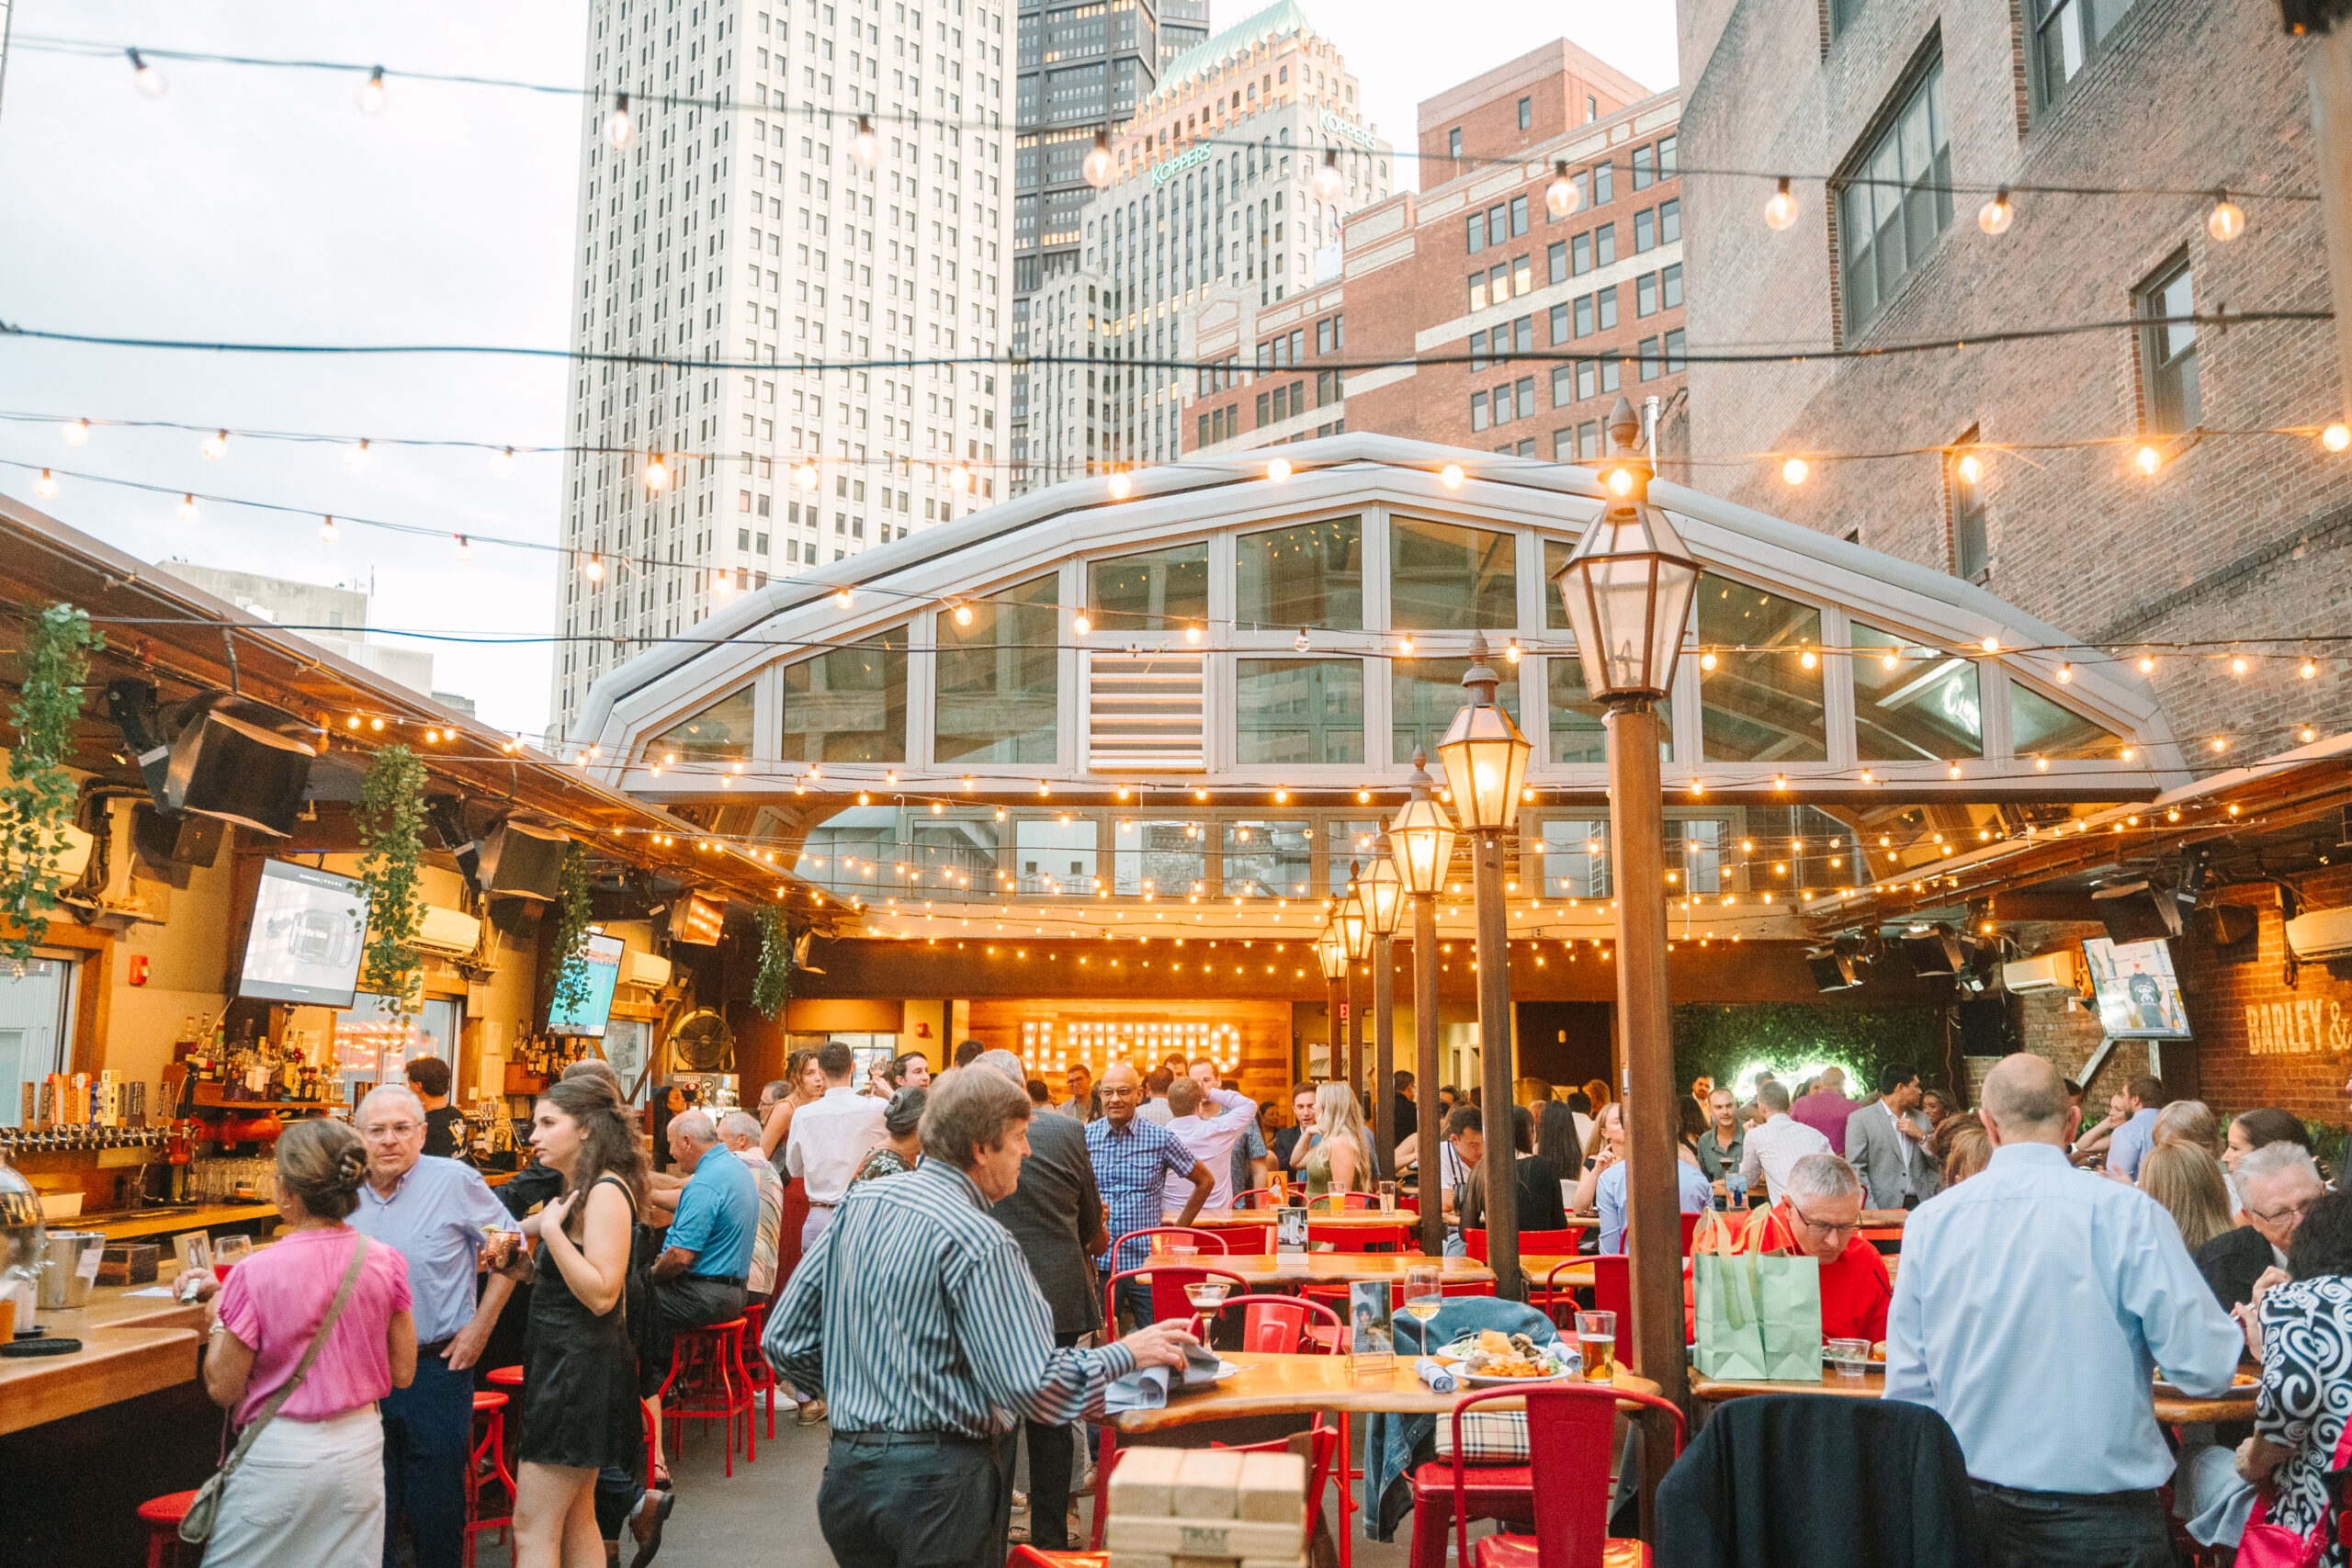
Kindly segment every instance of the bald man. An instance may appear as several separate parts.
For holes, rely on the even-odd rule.
[[[1139,1114],[1142,1081],[1130,1063],[1111,1063],[1100,1084],[1104,1116],[1086,1126],[1087,1147],[1108,1218],[1108,1235],[1114,1239],[1163,1224],[1165,1184],[1170,1176],[1190,1179],[1193,1188],[1174,1224],[1190,1224],[1215,1187],[1213,1174],[1176,1135]],[[1140,1238],[1117,1248],[1115,1260],[1108,1250],[1094,1260],[1102,1276],[1140,1266],[1148,1251],[1148,1241]],[[1121,1283],[1119,1303],[1139,1325],[1152,1322],[1148,1295],[1137,1279]]]
[[[1984,1172],[1922,1203],[1909,1220],[1888,1325],[1885,1397],[1930,1405],[1953,1427],[1972,1479],[1988,1568],[2077,1562],[2114,1568],[2170,1568],[2173,1558],[2155,1490],[2171,1476],[2175,1461],[2152,1412],[2151,1380],[2157,1371],[2190,1396],[2215,1397],[2229,1390],[2245,1341],[2202,1281],[2169,1214],[2138,1189],[2073,1168],[2065,1151],[2078,1118],[2056,1068],[2036,1055],[2008,1055],[1986,1077],[1980,1111],[1995,1152]]]

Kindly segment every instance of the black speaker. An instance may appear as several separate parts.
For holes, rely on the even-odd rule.
[[[2256,910],[2245,905],[2214,905],[2196,909],[2193,919],[2198,934],[2208,942],[2216,946],[2235,946],[2255,935],[2258,923]]]
[[[1852,958],[1845,953],[1832,952],[1808,954],[1805,961],[1818,991],[1824,993],[1855,987],[1860,984]]]
[[[1940,923],[1923,932],[1905,931],[1899,934],[1894,942],[1917,976],[1924,977],[1959,975],[1965,965],[1966,954],[1959,934],[1951,926]]]
[[[2183,932],[2185,909],[2193,907],[2193,899],[2187,899],[2175,889],[2143,881],[2095,890],[2092,897],[2110,940],[2119,942],[2133,942],[2177,937]]]
[[[2008,1003],[2005,998],[1987,998],[1962,1000],[1957,1007],[1959,1033],[1964,1055],[2007,1055],[2014,1049]]]
[[[225,693],[209,693],[192,699],[175,711],[176,725],[168,745],[139,759],[161,812],[195,813],[281,837],[290,833],[301,806],[314,759],[316,728],[285,711]]]
[[[562,867],[571,841],[564,834],[508,820],[492,828],[481,842],[475,872],[482,894],[493,897],[513,897],[549,901],[560,897]]]
[[[225,829],[225,823],[218,817],[167,813],[143,808],[136,813],[132,833],[136,848],[151,861],[207,868],[213,866]]]

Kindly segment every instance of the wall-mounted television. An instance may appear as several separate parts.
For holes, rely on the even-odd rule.
[[[2183,1039],[2192,1035],[2165,940],[2122,943],[2099,937],[2084,941],[2084,953],[2104,1032],[2111,1038]]]
[[[582,953],[568,960],[568,964],[583,968],[587,984],[583,998],[569,1010],[559,1002],[551,1004],[548,1027],[551,1034],[602,1038],[606,1031],[625,947],[620,939],[591,934]]]
[[[340,1009],[352,1007],[367,940],[369,903],[363,885],[355,878],[285,861],[264,861],[239,986],[241,997]]]

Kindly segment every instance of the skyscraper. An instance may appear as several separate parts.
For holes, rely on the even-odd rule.
[[[1007,61],[1015,31],[1003,4],[987,0],[594,0],[590,16],[575,297],[579,301],[570,404],[559,630],[569,637],[552,675],[553,729],[566,729],[596,678],[662,637],[682,634],[733,593],[837,559],[995,498],[1001,390],[996,367],[934,361],[1001,356],[1009,333],[1012,280]]]

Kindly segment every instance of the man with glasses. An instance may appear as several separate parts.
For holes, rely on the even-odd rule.
[[[1834,1154],[1814,1154],[1795,1160],[1773,1206],[1750,1213],[1741,1230],[1735,1252],[1795,1253],[1815,1259],[1819,1267],[1822,1333],[1825,1338],[1860,1338],[1876,1344],[1884,1339],[1893,1283],[1883,1256],[1858,1234],[1866,1193],[1855,1168]],[[1690,1334],[1696,1334],[1695,1306],[1686,1262],[1686,1306]]]
[[[417,1096],[403,1087],[386,1086],[366,1096],[355,1120],[368,1156],[368,1173],[349,1224],[406,1259],[418,1344],[414,1379],[380,1401],[387,1509],[385,1562],[397,1561],[394,1539],[405,1515],[418,1568],[458,1568],[465,1556],[466,1466],[472,1443],[473,1368],[514,1285],[503,1274],[492,1272],[477,1300],[478,1262],[487,1229],[511,1230],[514,1222],[477,1171],[455,1159],[424,1155],[428,1116]]]
[[[1106,1213],[1108,1236],[1117,1238],[1163,1224],[1168,1177],[1190,1179],[1193,1189],[1172,1224],[1189,1226],[1216,1185],[1212,1173],[1173,1133],[1140,1115],[1142,1084],[1132,1065],[1115,1060],[1105,1070],[1100,1086],[1104,1115],[1085,1128],[1089,1153]],[[1148,1254],[1148,1238],[1138,1238],[1097,1257],[1094,1263],[1105,1282],[1113,1273],[1140,1267]],[[1121,1282],[1116,1304],[1140,1327],[1153,1322],[1148,1292],[1139,1279]]]
[[[2246,1223],[2208,1242],[2196,1255],[2197,1267],[2222,1305],[2233,1310],[2252,1302],[2271,1283],[2284,1281],[2288,1244],[2311,1204],[2326,1190],[2310,1154],[2297,1144],[2283,1142],[2263,1145],[2240,1157],[2235,1171]]]

